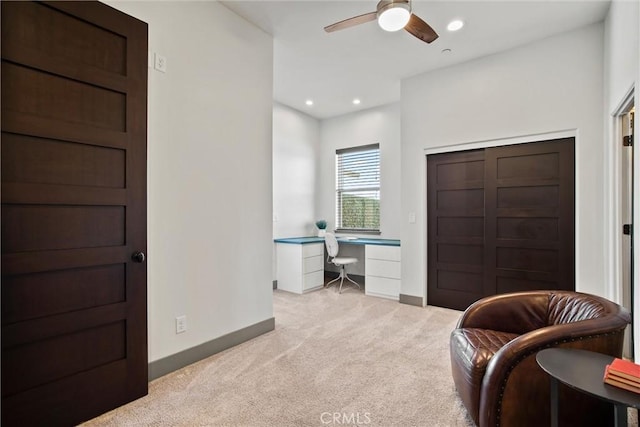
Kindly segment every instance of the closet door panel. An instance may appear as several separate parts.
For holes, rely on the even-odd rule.
[[[485,236],[484,221],[484,155],[483,150],[435,155],[427,157],[428,181],[428,304],[461,309],[484,295],[484,240]]]
[[[488,289],[493,288],[496,294],[523,290],[542,289],[574,290],[574,138],[557,140],[485,149],[485,196],[486,200],[485,213],[486,232],[485,253],[489,262],[485,265]]]

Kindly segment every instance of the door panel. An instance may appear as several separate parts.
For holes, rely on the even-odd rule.
[[[4,182],[9,183],[56,184],[111,188],[125,188],[126,150],[72,143],[50,139],[32,137],[10,133],[2,133],[3,150],[2,165],[2,175]]]
[[[486,222],[495,228],[487,242],[487,251],[496,254],[496,262],[486,267],[490,288],[494,293],[498,287],[503,292],[531,289],[532,285],[543,289],[574,290],[574,142],[570,139],[525,144],[485,149],[487,181],[496,185],[486,186]]]
[[[11,388],[7,390],[3,389],[3,393],[15,394],[46,383],[64,378],[80,371],[89,370],[111,362],[122,360],[125,356],[125,325],[123,320],[115,323],[51,338],[15,347],[3,353],[3,362],[7,377],[6,382]],[[25,364],[31,367],[28,371],[21,370]]]
[[[3,250],[7,252],[22,252],[55,249],[62,249],[111,246],[124,245],[125,221],[125,211],[123,206],[81,206],[59,205],[54,206],[32,205],[19,205],[15,204],[5,206],[2,215]]]
[[[6,110],[28,116],[32,115],[43,118],[57,120],[99,128],[121,131],[125,130],[126,95],[117,91],[107,89],[76,81],[70,78],[51,75],[44,71],[34,70],[26,66],[20,66],[3,61],[2,68],[2,83],[3,87],[2,108]]]
[[[464,309],[477,299],[498,293],[538,289],[574,289],[574,140],[567,139],[428,156],[428,303],[456,309]]]
[[[497,218],[497,237],[500,239],[520,239],[537,240],[556,241],[559,237],[558,221],[557,218],[506,218]]]
[[[147,393],[146,265],[132,262],[132,253],[146,250],[146,131],[147,25],[98,2],[2,2],[2,173],[2,425],[75,425]]]
[[[35,318],[107,305],[125,301],[126,289],[126,273],[124,264],[116,264],[66,270],[60,270],[41,273],[15,275],[4,278],[2,284],[2,319],[8,324],[19,322]],[[62,294],[66,298],[57,298]]]
[[[428,261],[429,281],[428,298],[429,304],[448,307],[462,303],[467,305],[483,296],[484,256],[484,154],[482,150],[474,151],[428,156]]]
[[[38,56],[46,53],[53,57],[61,58],[65,63],[78,63],[93,67],[108,72],[125,76],[127,72],[127,32],[122,32],[123,24],[112,22],[106,28],[100,25],[105,21],[93,23],[85,20],[88,10],[97,8],[93,5],[84,5],[73,9],[69,14],[69,7],[65,6],[61,9],[50,7],[41,7],[38,3],[28,2],[22,2],[11,7],[16,16],[28,17],[29,27],[22,25],[25,21],[13,20],[3,20],[3,38],[8,40],[8,46],[15,46],[26,47],[34,50]],[[78,16],[73,16],[75,10]]]

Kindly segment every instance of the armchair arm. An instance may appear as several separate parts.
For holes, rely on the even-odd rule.
[[[477,328],[495,330],[519,334],[523,334],[533,330],[547,326],[547,314],[549,302],[549,293],[536,291],[496,295],[479,300],[467,308],[458,322],[457,328]]]

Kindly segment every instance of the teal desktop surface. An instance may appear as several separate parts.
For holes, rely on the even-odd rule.
[[[361,238],[349,238],[336,236],[337,240],[342,244],[365,245],[399,246],[400,246],[400,240],[396,239]],[[280,238],[273,240],[277,243],[298,244],[324,243],[324,237],[307,236],[309,237]]]
[[[274,239],[274,242],[278,243],[297,244],[323,243],[324,243],[324,238],[320,237],[316,237],[310,236],[312,237],[302,237],[288,238],[284,238]]]

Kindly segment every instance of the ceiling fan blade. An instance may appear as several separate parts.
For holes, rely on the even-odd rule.
[[[332,32],[348,28],[357,25],[371,21],[375,20],[377,17],[377,12],[373,12],[361,15],[340,21],[331,25],[324,27],[325,32]]]
[[[439,37],[437,33],[433,30],[433,28],[420,18],[414,14],[412,14],[409,21],[404,29],[410,33],[414,36],[427,43],[430,43],[434,41]]]

